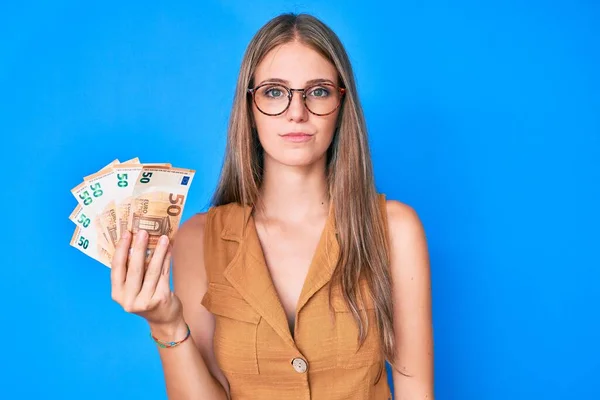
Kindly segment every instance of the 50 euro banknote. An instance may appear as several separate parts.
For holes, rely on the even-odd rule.
[[[144,167],[148,168],[153,167],[168,169],[172,168],[170,163],[154,164],[124,163],[115,166],[112,168],[117,179],[114,200],[114,221],[111,216],[102,218],[109,220],[111,230],[114,223],[115,243],[121,238],[123,232],[128,229],[128,221],[130,213],[134,190],[138,178]],[[112,214],[113,209],[109,210]]]
[[[134,236],[141,230],[148,231],[148,244],[146,258],[147,262],[151,257],[161,236],[166,235],[171,241],[179,227],[186,202],[189,188],[196,172],[190,169],[176,168],[169,168],[154,166],[144,166],[141,170],[132,192],[127,221],[127,228]]]
[[[93,230],[79,227],[81,226],[76,226],[75,230],[71,238],[70,245],[75,248],[76,248],[88,256],[110,268],[111,265],[113,254],[108,251],[103,245],[101,245]]]
[[[71,246],[76,248],[88,256],[109,267],[112,260],[113,252],[109,251],[110,247],[102,234],[101,230],[96,227],[95,219],[90,218],[84,211],[82,206],[78,204],[75,209],[68,218],[76,225],[76,227],[70,242]]]

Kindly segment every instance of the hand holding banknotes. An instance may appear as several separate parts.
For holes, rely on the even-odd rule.
[[[171,291],[169,286],[170,268],[170,244],[179,228],[190,185],[195,174],[194,170],[174,167],[170,164],[143,164],[137,157],[122,163],[117,159],[86,178],[70,191],[79,203],[68,218],[76,225],[70,242],[71,246],[88,256],[110,268],[112,298],[128,312],[142,316],[152,325],[165,326],[174,324],[182,314],[181,302]]]
[[[146,258],[148,243],[148,235],[145,230],[141,230],[134,236],[130,233],[125,231],[118,243],[111,263],[111,292],[113,300],[120,304],[126,312],[133,313],[145,318],[150,324],[162,325],[174,323],[182,317],[182,306],[180,301],[170,288],[169,281],[171,256],[168,236],[163,235],[160,239],[148,264]]]

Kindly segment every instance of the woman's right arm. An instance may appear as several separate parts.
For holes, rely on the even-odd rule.
[[[169,400],[183,400],[196,399],[225,400],[229,398],[229,390],[227,380],[218,366],[213,351],[214,316],[202,306],[201,301],[207,289],[207,281],[204,263],[204,232],[206,212],[192,217],[179,228],[173,243],[173,265],[172,269],[174,293],[181,300],[183,307],[182,318],[177,323],[165,326],[149,326],[155,337],[165,341],[182,339],[187,332],[185,322],[190,326],[191,336],[186,342],[173,348],[158,348],[163,368]]]
[[[212,346],[214,327],[214,316],[200,304],[207,289],[207,282],[204,264],[204,228],[207,214],[203,213],[192,217],[181,226],[177,233],[170,253],[166,244],[158,245],[148,268],[144,268],[143,259],[147,244],[147,235],[131,244],[131,235],[127,234],[118,245],[113,262],[111,274],[113,299],[123,306],[125,311],[136,314],[146,319],[153,336],[164,342],[183,340],[187,333],[186,323],[190,326],[191,335],[186,341],[174,347],[164,348],[157,346],[163,368],[168,398],[172,400],[189,400],[193,399],[226,400],[230,397],[227,380],[217,365]],[[174,291],[170,289],[169,282],[171,258],[173,262],[172,270]],[[132,250],[128,257],[130,245]]]

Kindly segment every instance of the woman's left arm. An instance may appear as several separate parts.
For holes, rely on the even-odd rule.
[[[387,208],[390,243],[391,271],[394,307],[394,325],[397,353],[395,362],[397,367],[402,373],[393,370],[394,392],[395,400],[434,400],[433,340],[430,269],[426,237],[423,226],[416,212],[410,206],[390,199],[387,203]]]

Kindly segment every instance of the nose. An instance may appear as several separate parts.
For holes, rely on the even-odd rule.
[[[287,115],[290,121],[302,122],[307,120],[308,116],[308,111],[305,106],[303,98],[303,92],[294,90],[291,91],[292,96],[289,107],[287,111]]]

